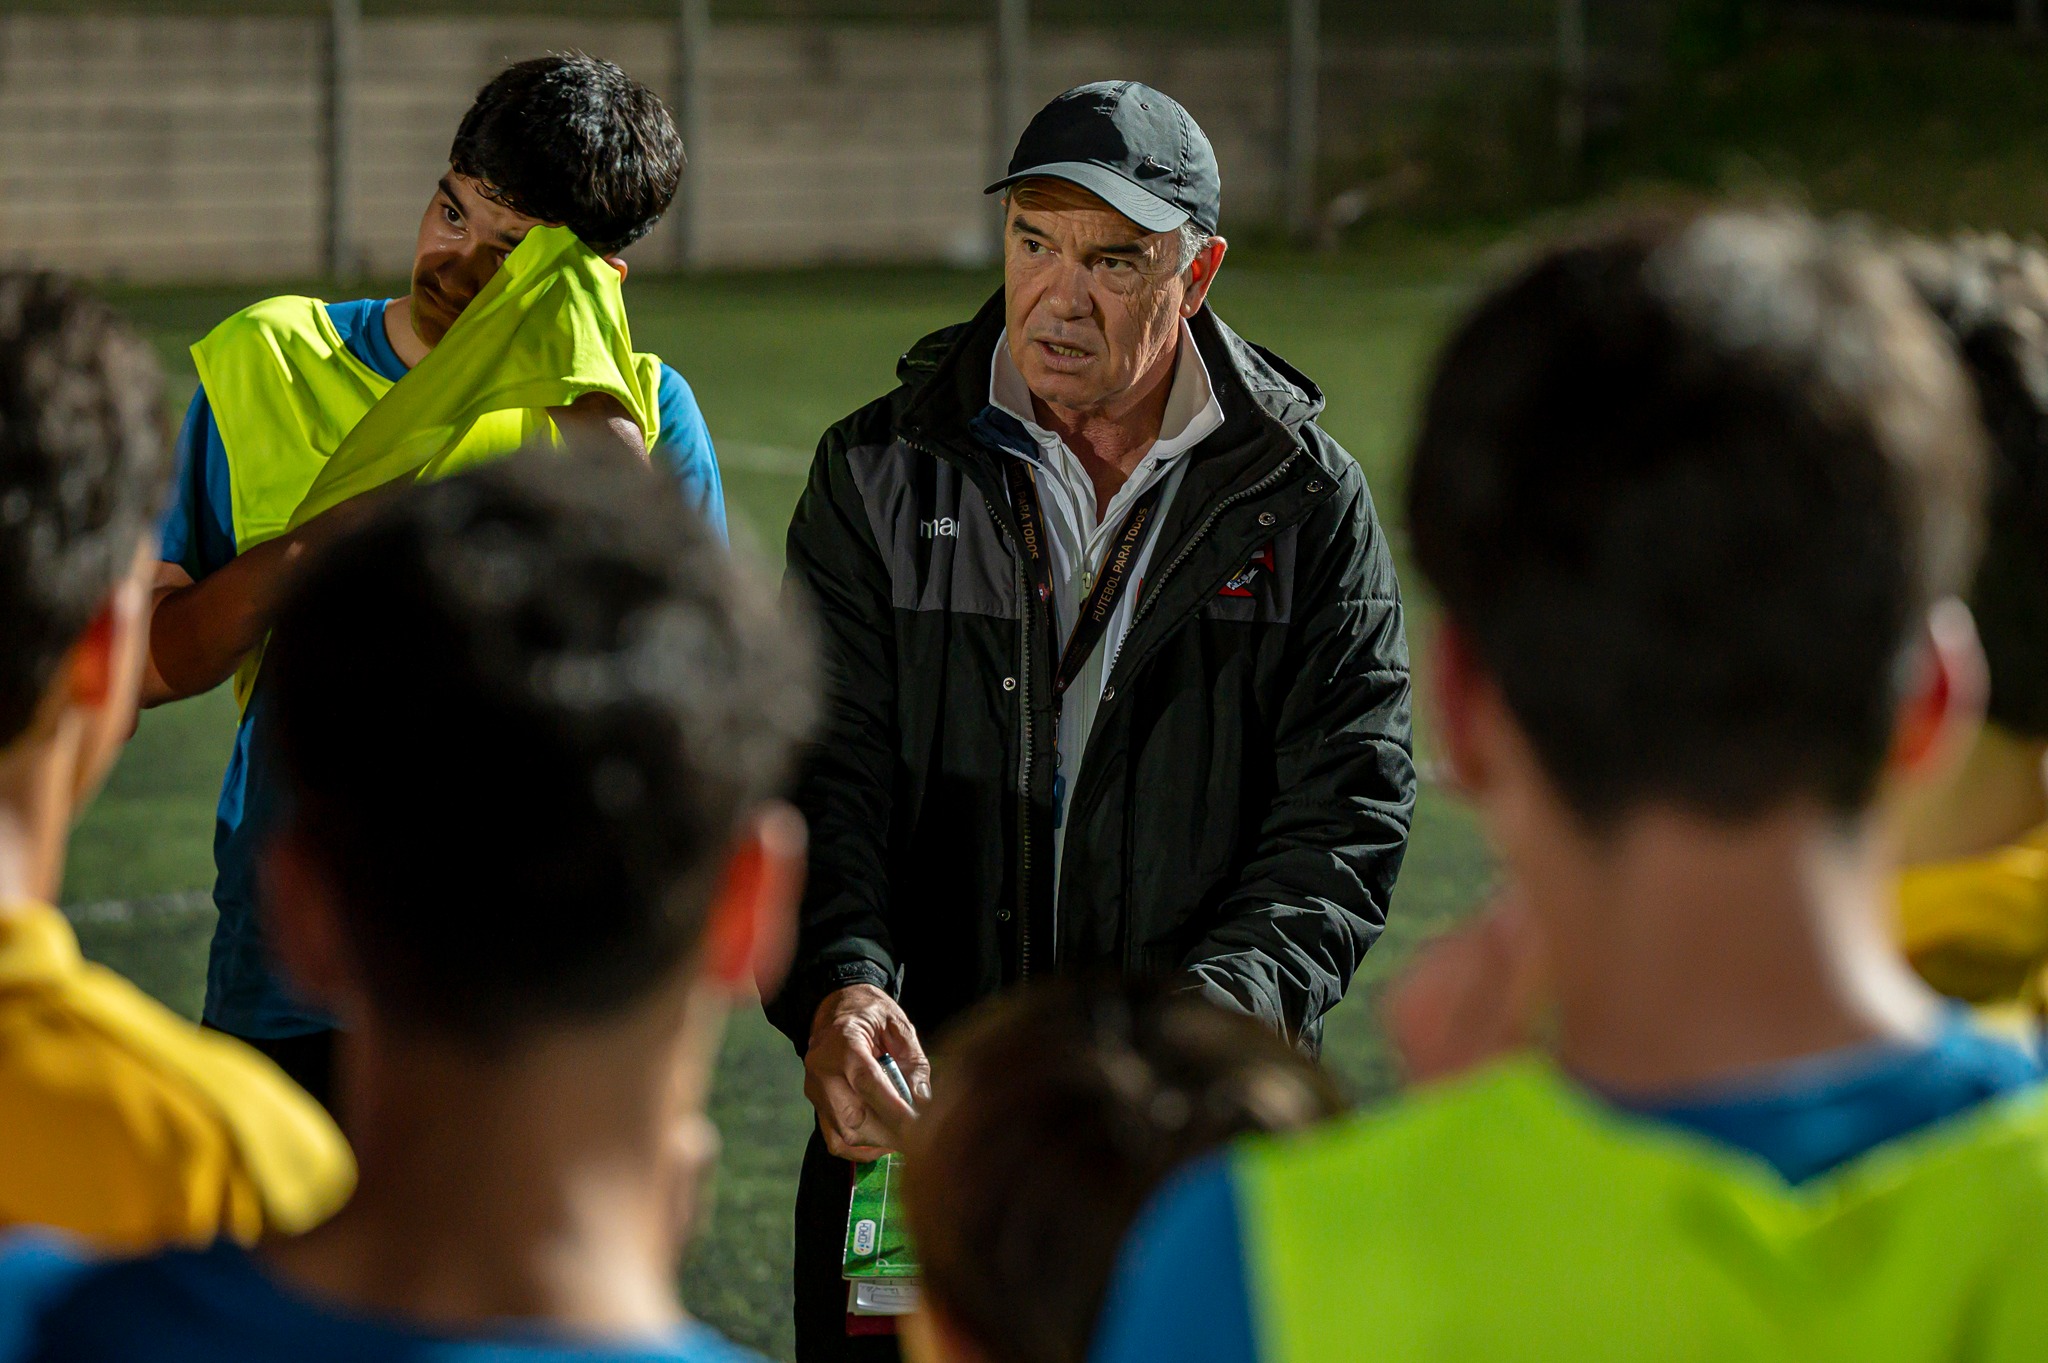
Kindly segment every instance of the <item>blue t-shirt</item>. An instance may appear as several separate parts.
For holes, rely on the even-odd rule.
[[[271,971],[258,924],[256,854],[274,824],[280,784],[267,743],[256,737],[265,703],[260,678],[236,734],[218,802],[214,847],[217,876],[213,896],[220,915],[209,958],[204,1020],[222,1030],[253,1039],[304,1034],[327,1025],[324,1018],[291,998]],[[174,498],[161,525],[161,559],[179,565],[197,582],[231,561],[237,554],[226,453],[203,386],[193,397],[178,439],[178,472]],[[705,422],[689,385],[666,363],[659,372],[659,434],[652,458],[675,475],[688,502],[723,535],[726,521],[719,467]],[[385,300],[367,299],[327,305],[328,313],[349,351],[379,375],[394,382],[408,371],[389,342],[383,323]]]
[[[299,1295],[276,1282],[241,1248],[225,1243],[203,1251],[175,1250],[140,1259],[100,1260],[51,1235],[35,1232],[0,1241],[0,1363],[350,1363],[742,1363],[763,1361],[695,1322],[641,1344],[578,1342],[515,1322],[488,1334],[460,1336],[344,1311]]]
[[[1993,1098],[2042,1082],[2041,1063],[2019,1047],[1984,1035],[1957,1019],[1926,1045],[1858,1047],[1776,1068],[1768,1075],[1658,1104],[1606,1100],[1623,1110],[1694,1132],[1769,1164],[1790,1184],[1804,1183],[1887,1143],[1968,1111]],[[1238,1190],[1225,1154],[1197,1161],[1168,1182],[1140,1216],[1126,1241],[1104,1307],[1090,1363],[1147,1363],[1168,1358],[1184,1363],[1256,1363],[1259,1357]]]

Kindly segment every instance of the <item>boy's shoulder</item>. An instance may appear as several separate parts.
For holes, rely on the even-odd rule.
[[[2048,1097],[2038,1085],[1898,1140],[1811,1182],[1789,1187],[1769,1166],[1672,1127],[1609,1107],[1538,1058],[1521,1056],[1313,1133],[1252,1141],[1233,1154],[1249,1277],[1287,1353],[1309,1356],[1346,1331],[1393,1358],[1526,1348],[1525,1357],[1648,1357],[1674,1337],[1700,1340],[1704,1357],[1792,1356],[1847,1359],[1862,1347],[1898,1359],[1936,1358],[1935,1335],[2031,1310],[2027,1303],[2048,1300]],[[1363,1274],[1375,1283],[1370,1305],[1352,1310],[1336,1287]]]
[[[136,1246],[223,1233],[248,1240],[265,1230],[304,1230],[332,1213],[353,1188],[354,1165],[346,1143],[324,1111],[263,1057],[231,1038],[202,1031],[112,972],[78,958],[75,936],[54,909],[41,908],[13,925],[8,935],[15,954],[36,962],[0,994],[0,1101],[10,1116],[9,1158],[0,1174],[0,1220],[49,1222],[114,1245]]]
[[[245,344],[283,335],[301,335],[320,328],[321,319],[328,319],[330,330],[332,326],[328,303],[315,297],[288,294],[272,296],[252,303],[224,318],[199,343],[199,348],[218,350],[226,345]]]
[[[1572,1082],[1545,1059],[1526,1053],[1305,1132],[1252,1138],[1240,1144],[1232,1158],[1233,1179],[1253,1192],[1291,1198],[1293,1188],[1346,1189],[1336,1201],[1358,1198],[1389,1210],[1421,1201],[1464,1200],[1506,1211],[1597,1188],[1681,1184],[1715,1188],[1732,1201],[1845,1207],[1869,1200],[1909,1195],[1920,1187],[1951,1180],[1974,1182],[1995,1171],[2007,1198],[2048,1209],[2048,1086],[2034,1084],[1882,1146],[1823,1178],[1791,1190],[1764,1165],[1701,1137],[1614,1107]]]
[[[765,1363],[693,1321],[663,1340],[639,1344],[609,1344],[553,1338],[527,1330],[470,1336],[445,1329],[416,1330],[389,1318],[353,1314],[300,1294],[280,1282],[247,1251],[231,1245],[168,1250],[137,1258],[101,1258],[68,1239],[42,1231],[0,1236],[0,1363],[59,1356],[82,1363],[125,1363],[149,1357],[208,1358],[225,1363],[300,1363],[312,1358],[379,1358],[394,1363]]]

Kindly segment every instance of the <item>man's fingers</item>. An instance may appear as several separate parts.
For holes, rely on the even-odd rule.
[[[805,1092],[818,1115],[820,1127],[830,1142],[835,1140],[848,1145],[859,1143],[857,1134],[867,1121],[866,1107],[848,1084],[836,1076],[811,1071],[806,1073]]]
[[[866,1132],[881,1135],[891,1149],[900,1148],[900,1136],[915,1119],[915,1112],[902,1098],[875,1058],[855,1056],[848,1076],[859,1099],[866,1108]]]
[[[914,1027],[899,1008],[893,1008],[881,1027],[881,1039],[888,1053],[897,1063],[918,1103],[929,1100],[931,1090],[931,1067]]]

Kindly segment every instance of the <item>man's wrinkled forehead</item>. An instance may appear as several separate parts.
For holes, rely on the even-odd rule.
[[[1056,233],[1082,236],[1092,249],[1138,256],[1157,243],[1163,243],[1174,234],[1150,232],[1099,197],[1078,185],[1048,177],[1020,183],[1007,197],[1010,234],[1049,237]]]

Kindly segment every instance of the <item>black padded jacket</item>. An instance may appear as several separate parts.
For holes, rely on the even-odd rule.
[[[1053,969],[1176,974],[1218,1002],[1263,1018],[1310,1048],[1383,923],[1406,843],[1415,789],[1404,620],[1392,563],[1361,469],[1314,421],[1323,403],[1316,385],[1203,310],[1190,323],[1226,420],[1198,446],[1166,517],[1071,792],[1060,885],[1053,885],[1053,669],[1049,636],[1021,559],[998,450],[975,435],[1003,318],[1000,293],[971,321],[924,338],[899,363],[900,386],[825,433],[787,537],[788,573],[816,610],[829,696],[821,736],[806,754],[797,800],[810,825],[810,865],[794,969],[768,1014],[802,1050],[816,1005],[830,990],[860,981],[893,990],[924,1037],[1003,985]]]

